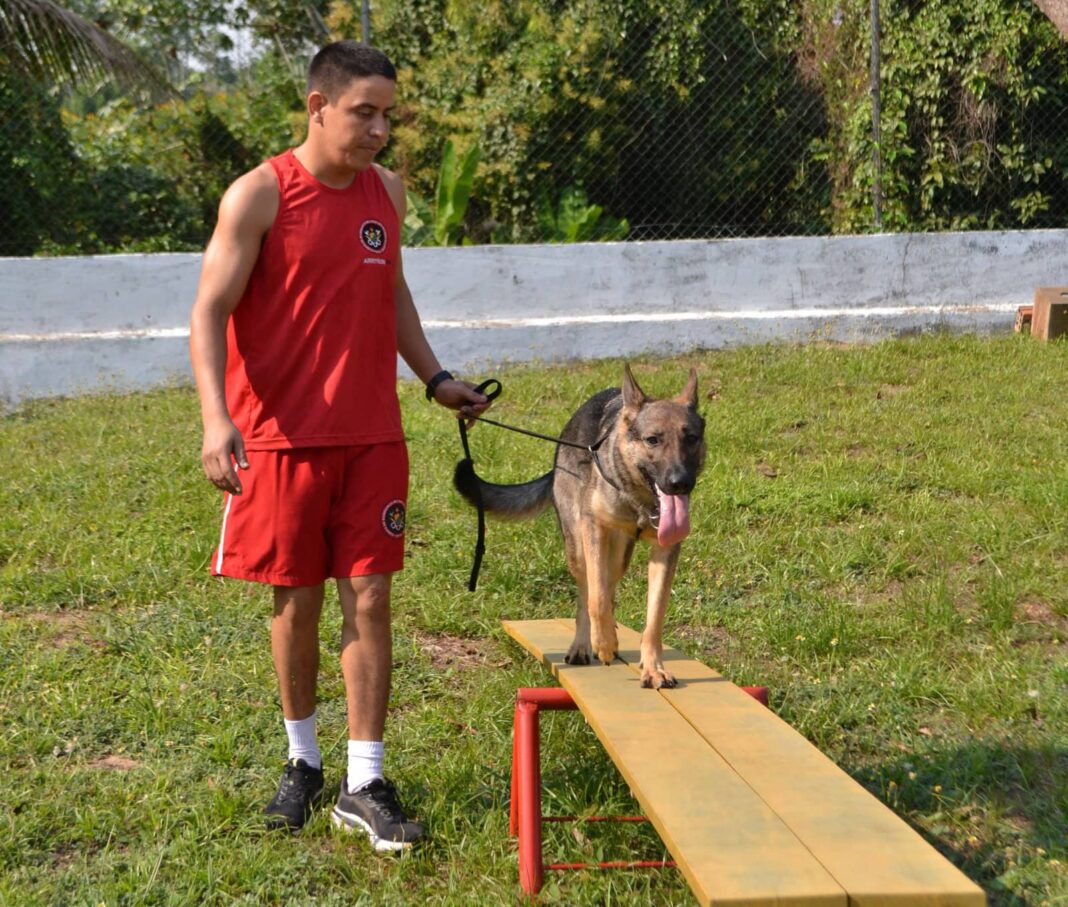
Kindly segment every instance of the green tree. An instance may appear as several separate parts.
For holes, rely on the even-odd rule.
[[[96,85],[107,79],[114,79],[128,89],[141,92],[147,87],[161,93],[169,90],[167,83],[131,49],[94,23],[51,0],[6,0],[0,7],[0,62],[17,74],[19,79],[45,86],[58,81],[82,85]]]
[[[1062,113],[1068,103],[1068,46],[1035,6],[1003,0],[945,0],[939,3],[894,2],[882,4],[881,158],[885,229],[924,230],[1062,226],[1068,214],[1068,151],[1062,138],[1066,124]],[[871,131],[871,101],[866,68],[870,47],[870,4],[865,0],[807,0],[802,6],[803,30],[801,51],[810,79],[824,94],[829,126],[818,153],[828,164],[834,183],[831,219],[836,232],[871,230],[874,173]]]
[[[301,93],[289,65],[270,49],[257,58],[243,75],[244,90],[224,94],[211,88],[223,81],[218,73],[200,73],[184,82],[182,97],[145,61],[106,30],[122,20],[123,37],[139,47],[157,45],[165,58],[215,28],[222,19],[206,3],[169,0],[74,0],[95,22],[46,0],[16,0],[0,8],[0,63],[12,57],[12,64],[0,67],[0,254],[173,250],[201,249],[213,226],[219,198],[229,181],[294,140]],[[261,1],[262,19],[279,12],[274,2]],[[293,24],[278,27],[296,43]],[[156,88],[154,104],[143,89]]]
[[[31,255],[50,237],[60,233],[68,234],[76,207],[72,187],[77,185],[77,159],[68,135],[63,127],[59,107],[55,97],[32,82],[13,78],[11,71],[0,68],[0,217],[0,255],[18,256]]]
[[[86,227],[80,237],[81,251],[143,250],[193,250],[203,248],[214,226],[218,202],[229,183],[267,157],[299,141],[303,126],[302,108],[281,60],[259,60],[249,77],[257,89],[227,92],[194,91],[189,97],[145,109],[125,100],[115,101],[90,114],[66,117],[65,121],[89,178],[96,188],[87,203]]]
[[[537,239],[539,201],[544,193],[555,199],[574,186],[614,217],[626,217],[635,238],[705,235],[711,223],[735,233],[788,232],[812,227],[826,201],[786,190],[797,181],[799,165],[814,135],[796,112],[816,104],[815,93],[794,77],[793,49],[779,42],[774,16],[765,15],[768,3],[710,4],[702,0],[513,0],[463,4],[446,0],[384,0],[376,6],[372,34],[400,66],[402,102],[396,121],[395,164],[423,196],[429,193],[435,173],[437,148],[442,136],[483,148],[479,193],[468,209],[466,234],[480,240],[505,234],[514,240]],[[356,30],[359,4],[339,0],[330,21],[337,34]],[[773,147],[759,135],[759,116],[773,120],[778,140]],[[724,80],[725,67],[755,73],[748,83]]]
[[[169,85],[152,67],[94,23],[49,0],[7,0],[0,8],[0,169],[5,182],[0,188],[0,254],[29,255],[50,244],[66,245],[74,241],[82,213],[81,203],[88,194],[78,154],[63,124],[56,86],[82,86],[94,90],[109,79],[142,96],[147,90],[158,95],[169,93]]]
[[[269,54],[289,72],[295,83],[302,84],[307,61],[316,48],[331,38],[323,18],[330,0],[237,0],[223,4],[213,0],[67,0],[70,7],[132,47],[168,76],[174,84],[184,87],[191,82],[217,88],[242,83],[244,74],[237,67],[242,61],[235,60],[235,38],[239,36],[253,58]]]

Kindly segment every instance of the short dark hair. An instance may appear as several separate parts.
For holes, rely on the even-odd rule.
[[[372,46],[349,39],[334,42],[323,47],[316,53],[309,66],[307,85],[308,92],[319,91],[330,100],[343,92],[352,80],[360,77],[382,76],[396,82],[396,68],[385,53]]]

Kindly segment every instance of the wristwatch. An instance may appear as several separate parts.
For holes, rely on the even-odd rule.
[[[448,370],[442,370],[433,376],[426,384],[426,399],[432,402],[435,398],[436,390],[441,383],[448,380],[455,380],[453,375]]]

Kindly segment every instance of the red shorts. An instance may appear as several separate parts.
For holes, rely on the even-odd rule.
[[[238,471],[244,493],[226,496],[220,543],[213,556],[212,574],[258,581],[283,586],[317,585],[329,577],[345,577],[394,572],[402,568],[408,479],[408,455],[404,441],[369,445],[248,451],[249,469]]]

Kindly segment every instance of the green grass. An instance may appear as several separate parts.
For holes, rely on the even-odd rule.
[[[452,419],[408,383],[401,390],[413,463],[407,566],[396,582],[394,690],[387,733],[387,769],[434,836],[429,846],[402,860],[376,858],[363,842],[339,835],[320,812],[300,838],[262,834],[259,811],[274,789],[286,750],[268,645],[269,604],[263,588],[209,578],[206,567],[218,532],[220,497],[200,475],[197,403],[190,389],[34,403],[0,422],[0,903],[25,904],[491,904],[517,901],[516,855],[507,834],[511,707],[516,687],[549,683],[549,675],[504,636],[499,620],[571,615],[572,590],[552,516],[523,524],[491,524],[479,591],[466,592],[476,521],[449,487],[460,445]],[[994,904],[1068,904],[1068,345],[1011,337],[992,339],[940,336],[861,347],[763,347],[636,363],[638,380],[655,396],[676,393],[691,362],[699,369],[709,448],[669,613],[668,641],[740,683],[769,685],[774,708],[987,890]],[[633,811],[627,789],[581,718],[553,713],[543,723],[546,812]],[[497,418],[552,434],[591,392],[620,383],[621,362],[505,369]],[[544,903],[692,905],[682,876],[668,870],[549,874]],[[654,832],[627,827],[548,827],[546,856],[569,861],[664,853]],[[497,482],[533,478],[551,464],[551,445],[481,426],[471,439],[480,474]],[[336,787],[345,749],[342,684],[336,664],[339,618],[331,602],[323,619],[320,727],[329,780]],[[639,628],[644,610],[641,551],[620,595],[620,620]]]

